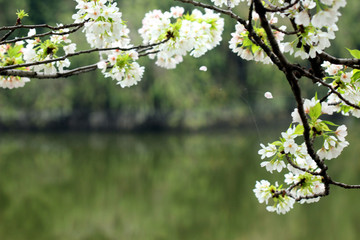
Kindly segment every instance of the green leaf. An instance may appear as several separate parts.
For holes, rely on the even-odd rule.
[[[319,127],[322,128],[317,130],[324,131],[331,131],[327,125],[322,121],[319,125]]]
[[[304,131],[304,126],[301,124],[300,124],[296,126],[294,133],[298,135],[302,135]]]
[[[310,110],[309,115],[314,121],[318,119],[321,114],[321,106],[320,102],[318,103],[313,107]]]
[[[353,81],[355,81],[359,79],[360,79],[360,70],[356,69],[355,70],[354,68],[353,73],[352,77],[351,77]]]
[[[253,44],[251,48],[252,52],[255,54],[260,48],[260,47],[254,44]]]
[[[284,144],[280,141],[276,141],[271,144],[277,146],[281,146]]]
[[[19,19],[21,19],[25,17],[26,17],[30,16],[23,10],[17,10],[16,14]]]
[[[19,54],[20,50],[24,47],[21,45],[15,45],[14,47],[10,47],[7,52],[8,56],[11,57],[15,57],[15,58],[19,56]]]
[[[340,126],[329,121],[321,121],[328,125],[334,126],[338,127],[336,126]]]
[[[253,45],[253,42],[248,38],[244,38],[242,45],[245,47]]]
[[[353,57],[357,59],[360,59],[360,51],[355,49],[353,50],[346,48]]]
[[[345,105],[341,106],[341,109],[344,113],[348,113],[352,108],[353,107],[347,106],[343,106]]]

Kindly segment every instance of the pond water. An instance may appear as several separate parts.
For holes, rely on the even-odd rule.
[[[332,188],[331,195],[322,199],[318,204],[304,205],[296,204],[294,209],[286,215],[277,215],[266,211],[264,205],[259,204],[252,191],[256,181],[269,176],[259,165],[260,159],[257,153],[260,141],[257,134],[250,130],[236,131],[180,134],[176,133],[144,133],[140,134],[102,133],[1,133],[0,146],[0,239],[20,240],[61,240],[109,240],[115,239],[138,240],[206,240],[275,239],[359,239],[360,223],[360,190],[347,190]],[[359,145],[360,128],[356,128],[350,135],[349,140],[352,144],[345,152],[343,158],[329,163],[334,180],[360,184],[360,164],[355,139]],[[263,134],[261,140],[265,142],[273,139],[274,133]]]

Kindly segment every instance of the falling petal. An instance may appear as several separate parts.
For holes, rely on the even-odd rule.
[[[267,92],[263,95],[268,99],[272,99],[273,97],[271,92]]]
[[[207,71],[207,67],[206,66],[202,66],[198,69],[201,71]]]

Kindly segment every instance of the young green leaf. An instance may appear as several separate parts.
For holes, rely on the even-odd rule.
[[[353,81],[358,81],[356,80],[360,79],[360,70],[356,69],[355,70],[354,68],[353,73],[352,77],[351,77]]]
[[[309,116],[310,116],[312,120],[314,120],[318,119],[321,114],[321,105],[319,101],[315,106],[310,109]]]
[[[353,50],[346,48],[353,57],[357,59],[360,59],[360,51],[355,49]]]
[[[304,130],[304,126],[300,124],[298,125],[297,125],[295,129],[294,134],[301,135],[303,134]]]

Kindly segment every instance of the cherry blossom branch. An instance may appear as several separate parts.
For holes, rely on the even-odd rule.
[[[337,95],[343,102],[359,110],[360,107],[348,101],[334,88],[321,79],[324,77],[324,71],[321,65],[325,59],[334,64],[342,64],[356,68],[360,68],[360,60],[350,59],[341,59],[335,58],[325,53],[319,54],[314,58],[309,58],[307,62],[311,64],[312,70],[307,70],[300,65],[289,61],[283,53],[275,36],[274,30],[278,31],[286,35],[298,35],[298,47],[305,48],[301,50],[310,55],[311,46],[302,43],[302,38],[301,34],[305,27],[301,25],[297,25],[295,21],[295,17],[288,16],[294,29],[292,32],[287,32],[268,22],[267,12],[278,12],[285,11],[299,3],[301,0],[285,1],[290,4],[282,8],[272,5],[268,0],[251,0],[249,7],[248,21],[245,25],[242,21],[237,21],[244,26],[241,26],[243,35],[247,31],[247,36],[253,43],[261,48],[278,68],[284,73],[290,86],[296,101],[299,115],[304,128],[303,135],[307,151],[311,158],[316,163],[318,172],[314,172],[308,169],[299,166],[287,155],[285,155],[289,165],[301,171],[312,175],[316,175],[321,183],[322,192],[314,191],[312,195],[302,196],[300,190],[300,196],[296,193],[290,192],[299,186],[299,190],[310,187],[302,184],[309,179],[304,179],[292,185],[286,189],[273,190],[279,186],[270,186],[269,182],[264,180],[257,182],[255,192],[260,202],[264,201],[263,193],[268,190],[272,198],[280,198],[286,202],[289,197],[297,201],[315,199],[329,195],[330,191],[330,185],[335,185],[345,188],[360,188],[360,185],[350,185],[333,181],[327,172],[328,168],[324,160],[320,158],[315,149],[314,142],[316,134],[312,134],[313,123],[309,120],[305,111],[303,99],[299,83],[299,79],[304,76],[323,86],[327,87],[331,91],[321,100],[324,101],[333,93]],[[210,6],[190,0],[175,0],[181,2],[194,4],[192,5],[211,9],[220,13],[229,15],[230,10],[224,10],[218,7]],[[259,17],[262,29],[260,30],[252,25],[254,8]],[[286,211],[293,206],[290,200],[287,206],[282,208]],[[278,209],[271,207],[269,211],[277,211],[277,213],[285,213]],[[305,7],[299,6],[297,10],[300,12],[304,11]],[[230,43],[236,45],[236,36],[234,36],[235,41]],[[238,49],[234,49],[237,54],[241,53]],[[245,56],[245,60],[251,57]],[[249,45],[247,41],[245,47]],[[268,5],[264,6],[265,1]],[[268,38],[265,41],[264,37]],[[262,32],[265,31],[266,35]]]
[[[273,34],[270,23],[268,21],[266,16],[266,12],[263,5],[260,0],[254,0],[255,7],[255,11],[259,14],[260,22],[261,20],[261,25],[265,31],[273,52],[277,57],[281,63],[282,67],[283,67],[282,71],[285,72],[285,68],[290,65],[290,64],[280,49],[280,48]]]
[[[360,109],[360,107],[359,106],[352,103],[344,98],[339,92],[335,90],[332,86],[321,79],[315,76],[306,70],[298,66],[294,65],[293,67],[300,71],[302,74],[310,79],[312,79],[315,83],[319,83],[329,89],[331,93],[335,94],[345,103],[349,106],[350,106],[356,109]]]
[[[298,80],[293,69],[294,64],[290,64],[286,58],[281,51],[276,41],[266,16],[266,12],[262,3],[261,0],[254,0],[255,6],[255,10],[259,15],[260,21],[262,26],[266,33],[271,46],[274,53],[278,58],[283,66],[283,69],[281,69],[284,73],[289,83],[296,101],[297,103],[298,112],[302,121],[304,128],[303,134],[308,153],[311,157],[316,163],[319,168],[321,169],[320,174],[325,179],[329,179],[326,173],[327,167],[324,163],[319,157],[315,151],[314,146],[311,140],[310,135],[310,126],[304,110],[303,102],[300,85],[299,87]],[[328,194],[330,189],[328,183],[325,187],[325,193]]]
[[[168,41],[169,41],[170,37],[160,42],[147,45],[141,45],[133,47],[127,48],[112,47],[110,48],[95,48],[87,50],[79,51],[74,53],[70,53],[58,58],[50,59],[28,63],[19,64],[0,67],[0,73],[6,70],[14,69],[24,67],[34,66],[37,65],[50,63],[55,62],[62,61],[68,58],[84,54],[86,54],[94,52],[99,52],[115,50],[126,51],[141,49],[145,49],[150,50],[154,47],[162,44]],[[141,56],[145,56],[144,54]]]

